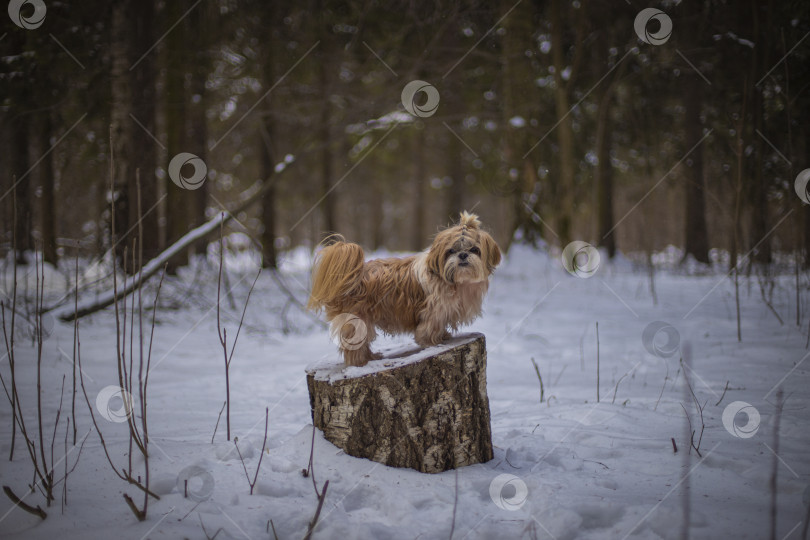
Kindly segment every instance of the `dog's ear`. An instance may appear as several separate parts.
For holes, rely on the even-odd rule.
[[[445,252],[447,251],[446,240],[442,234],[440,233],[435,239],[428,252],[426,258],[426,264],[429,271],[438,276],[442,276],[444,267],[445,257]]]
[[[485,254],[488,270],[491,274],[500,263],[501,261],[501,253],[497,244],[494,240],[488,233],[482,232],[481,239]]]

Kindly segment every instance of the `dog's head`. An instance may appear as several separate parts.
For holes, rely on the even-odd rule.
[[[501,254],[497,244],[489,234],[480,228],[481,223],[476,215],[465,212],[461,213],[458,224],[442,231],[436,236],[426,258],[426,262],[428,269],[449,284],[476,283],[486,281],[500,262]]]

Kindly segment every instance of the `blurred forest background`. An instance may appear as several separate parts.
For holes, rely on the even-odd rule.
[[[274,267],[279,252],[300,245],[314,246],[331,230],[372,249],[419,250],[462,209],[475,209],[505,248],[513,239],[562,246],[577,238],[614,252],[647,253],[674,244],[699,261],[708,261],[713,247],[731,255],[728,264],[752,250],[754,261],[770,262],[783,253],[805,254],[810,246],[810,214],[794,191],[794,180],[810,159],[810,3],[801,1],[713,0],[665,2],[562,0],[430,1],[96,0],[42,0],[48,12],[39,27],[26,29],[4,15],[0,24],[0,256],[38,249],[51,264],[80,253],[94,255],[128,243],[142,214],[144,260],[156,255],[191,229],[262,190],[256,203],[239,211],[228,227],[248,233],[262,249],[265,266]],[[185,151],[203,160],[208,178],[198,190],[180,189],[166,173],[171,158]],[[418,117],[404,111],[401,91],[413,79],[435,86],[441,98],[434,115]],[[638,13],[648,6],[661,9],[672,22],[671,37],[659,45],[643,42],[633,25]],[[117,244],[111,238],[110,185],[115,189]],[[206,247],[199,241],[171,263],[175,268]],[[18,2],[22,18],[36,19],[36,1]],[[653,19],[647,31],[662,31]]]

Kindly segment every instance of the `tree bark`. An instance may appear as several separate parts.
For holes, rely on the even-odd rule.
[[[557,181],[557,232],[560,239],[561,245],[565,246],[571,241],[572,235],[573,194],[575,170],[573,133],[569,111],[570,107],[566,81],[562,79],[562,72],[566,68],[565,53],[563,42],[563,26],[561,10],[561,0],[550,0],[550,14],[552,29],[551,35],[552,45],[551,49],[555,84],[554,93],[556,113],[559,123],[556,129],[559,148],[557,163],[559,173]]]
[[[703,164],[703,151],[702,146],[699,142],[702,136],[702,125],[700,117],[702,106],[702,86],[704,82],[696,76],[687,76],[685,128],[687,148],[694,148],[686,163],[686,188],[685,256],[692,255],[698,262],[709,263],[708,248],[708,237],[705,213],[705,186]]]
[[[751,258],[755,261],[767,264],[772,260],[771,239],[764,240],[767,234],[769,223],[767,194],[770,175],[763,175],[765,154],[768,149],[762,137],[757,132],[764,133],[765,98],[762,93],[765,85],[753,88],[753,122],[755,130],[752,134],[754,141],[753,172],[752,185],[750,190],[751,218],[751,234],[750,243],[751,247],[759,243]],[[754,74],[753,81],[758,81],[770,67],[770,39],[773,2],[769,1],[766,6],[763,2],[752,2],[754,33],[757,45],[753,50],[754,64]]]
[[[629,62],[623,62],[620,66],[616,67],[607,81],[603,81],[599,99],[599,108],[597,114],[596,139],[595,143],[598,162],[595,171],[597,222],[597,242],[606,249],[611,260],[615,255],[617,248],[614,228],[613,197],[613,167],[611,161],[612,138],[611,109],[614,102],[613,97],[617,82],[621,79],[627,67]],[[604,38],[600,40],[601,51],[609,49],[610,41]]]
[[[188,106],[188,152],[195,154],[204,161],[207,161],[207,138],[208,134],[206,112],[206,82],[211,64],[208,46],[209,34],[209,14],[210,4],[204,3],[194,8],[186,19],[188,23],[187,34],[192,37],[191,42],[192,48],[190,56],[193,60],[190,69],[189,94],[192,98]],[[206,180],[199,188],[188,193],[191,200],[189,208],[189,222],[191,228],[197,227],[206,222],[206,211],[210,186]],[[205,254],[208,243],[207,239],[202,239],[191,247],[195,254]]]
[[[13,121],[12,148],[10,153],[12,162],[12,174],[11,183],[14,187],[12,204],[16,206],[16,221],[14,227],[16,231],[16,253],[17,263],[23,265],[27,264],[24,253],[33,249],[30,176],[29,169],[30,164],[29,155],[29,132],[26,118],[21,117]]]
[[[275,186],[273,153],[272,149],[273,137],[273,121],[269,112],[263,121],[261,136],[262,180],[270,185],[261,202],[261,213],[263,228],[261,236],[262,248],[262,260],[264,268],[277,268],[277,255],[275,246],[276,230],[275,224],[276,212],[276,191]]]
[[[157,156],[157,144],[152,138],[156,133],[156,83],[155,54],[146,54],[130,72],[131,103],[127,109],[143,126],[145,130],[137,126],[130,126],[132,136],[131,143],[132,166],[127,198],[131,202],[127,228],[132,230],[131,236],[137,235],[139,219],[143,233],[143,261],[150,260],[160,252],[160,240],[158,216],[156,205],[158,198],[158,179],[156,174]],[[134,64],[144,52],[150,48],[157,37],[155,29],[154,0],[138,0],[132,4],[132,13],[128,25],[127,34],[133,37],[129,58],[130,65]],[[138,194],[135,179],[135,169],[139,169],[141,206],[144,216],[137,215],[137,200]],[[130,123],[134,121],[130,118],[125,118]]]
[[[502,177],[495,180],[499,188],[494,193],[511,199],[513,215],[506,232],[507,244],[503,247],[508,250],[517,230],[522,228],[524,240],[532,241],[537,237],[543,237],[544,232],[531,219],[532,213],[526,209],[527,205],[532,212],[540,212],[539,200],[533,203],[526,197],[533,192],[537,181],[537,176],[533,159],[527,155],[522,161],[518,158],[516,149],[524,145],[524,137],[520,136],[517,128],[510,123],[517,114],[515,95],[522,97],[537,91],[535,86],[526,84],[527,79],[519,68],[524,57],[524,49],[523,36],[532,33],[533,16],[532,7],[522,4],[516,5],[508,0],[499,0],[499,15],[505,18],[502,23],[505,30],[500,58],[501,68],[501,115],[502,129],[501,146],[503,165],[495,174]],[[510,174],[512,169],[519,171],[520,177],[516,179]]]
[[[684,128],[685,150],[692,150],[685,162],[685,232],[684,257],[692,256],[700,263],[709,263],[709,247],[706,214],[703,148],[703,125],[701,117],[703,111],[704,89],[708,84],[690,67],[684,78],[685,122]],[[690,5],[681,5],[683,27],[693,27],[693,32],[687,33],[682,42],[688,56],[699,66],[705,31],[710,25],[708,6],[702,2],[695,2]]]
[[[449,137],[449,141],[447,153],[448,163],[447,173],[451,181],[450,185],[445,188],[444,200],[445,210],[442,222],[442,225],[449,224],[457,220],[461,211],[465,210],[464,206],[465,160],[464,154],[466,150],[460,140],[454,135],[448,132],[446,136]],[[461,125],[459,123],[451,127],[457,134],[461,135]],[[460,100],[460,96],[456,95],[454,101]]]
[[[410,245],[411,251],[420,251],[424,248],[427,241],[424,224],[425,218],[425,206],[427,202],[425,194],[426,175],[425,132],[428,126],[424,125],[421,129],[416,128],[414,134],[414,158],[412,161],[414,168],[413,188],[414,192],[412,202],[412,220]]]
[[[144,260],[149,260],[160,252],[160,243],[157,211],[153,208],[157,201],[157,179],[156,175],[157,151],[153,138],[155,131],[155,76],[154,59],[149,55],[139,58],[154,43],[154,5],[152,0],[121,0],[112,6],[111,77],[111,113],[112,147],[114,163],[113,198],[115,202],[116,238],[111,238],[117,258],[122,258],[125,247],[131,249],[133,239],[137,236],[139,219],[143,230],[143,244]],[[142,217],[137,214],[137,188],[135,180],[136,170],[140,171]],[[138,269],[128,262],[127,270],[134,273]]]
[[[56,210],[54,193],[55,189],[53,161],[52,156],[48,155],[39,163],[39,182],[41,189],[40,212],[40,221],[43,256],[45,261],[55,266],[58,264],[58,257],[56,239]],[[44,155],[50,147],[50,143],[53,127],[50,111],[45,111],[41,114],[39,129],[39,155]]]
[[[187,36],[186,25],[180,23],[166,37],[166,81],[165,85],[167,148],[169,161],[180,152],[193,152],[188,148],[187,125],[185,74],[192,67],[186,64]],[[190,206],[192,198],[189,191],[179,187],[166,175],[166,233],[167,245],[172,244],[184,235],[190,228],[191,216]],[[168,2],[166,6],[166,21],[178,21],[184,12],[181,2]],[[168,266],[169,273],[174,274],[178,267],[188,264],[188,249],[174,256]]]
[[[316,0],[316,13],[322,18],[320,22],[320,35],[321,39],[320,50],[321,59],[318,65],[318,85],[320,94],[321,108],[319,126],[319,140],[321,147],[321,169],[320,174],[322,199],[321,208],[323,222],[319,237],[323,237],[336,232],[336,195],[332,188],[333,177],[330,94],[331,90],[329,74],[326,67],[331,67],[330,53],[332,29],[329,20],[329,12],[324,9],[323,0]]]
[[[596,139],[596,152],[598,161],[595,172],[597,199],[598,240],[601,246],[607,249],[609,258],[614,258],[616,251],[616,244],[614,232],[613,199],[613,169],[610,156],[611,139],[610,122],[610,115],[611,93],[609,89],[606,96],[601,100],[597,118]]]
[[[800,210],[804,218],[803,244],[804,250],[804,261],[803,265],[805,270],[810,269],[810,206],[802,204]],[[805,156],[810,155],[810,133],[805,133],[804,136],[805,152]]]
[[[493,456],[489,405],[486,388],[486,349],[484,335],[474,333],[453,338],[435,352],[414,351],[409,355],[376,361],[363,368],[344,368],[342,363],[311,368],[306,372],[314,425],[323,431],[325,438],[352,456],[370,459],[389,466],[412,468],[422,472],[434,473],[491,460]]]
[[[270,185],[261,202],[261,219],[263,227],[261,235],[262,251],[262,263],[264,268],[277,268],[277,254],[275,245],[276,235],[276,217],[277,211],[274,162],[275,135],[276,135],[273,98],[271,92],[265,99],[265,110],[260,126],[260,138],[261,172],[263,181]],[[263,23],[268,35],[265,45],[263,67],[263,86],[270,89],[276,81],[277,76],[275,66],[276,59],[275,50],[276,43],[275,36],[277,21],[276,3],[269,3]]]
[[[133,123],[129,115],[132,101],[130,73],[130,32],[129,28],[131,13],[129,0],[124,0],[114,3],[112,9],[112,20],[110,52],[111,58],[111,149],[114,168],[112,186],[113,192],[110,196],[115,207],[115,236],[110,235],[110,242],[114,249],[115,257],[123,262],[124,251],[127,247],[131,248],[127,233],[130,221],[129,183],[134,174],[132,166],[131,144]]]

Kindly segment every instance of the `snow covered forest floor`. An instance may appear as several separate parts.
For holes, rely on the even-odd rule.
[[[647,271],[625,259],[603,264],[589,280],[569,276],[556,256],[515,244],[493,278],[483,317],[469,328],[487,335],[488,383],[495,457],[491,462],[433,475],[392,468],[346,455],[316,432],[313,459],[315,481],[330,484],[313,539],[639,538],[679,538],[687,496],[691,538],[768,538],[776,499],[776,538],[799,539],[810,500],[810,386],[807,342],[808,286],[806,273],[800,279],[802,323],[796,326],[796,277],[788,270],[773,278],[772,311],[763,300],[757,275],[740,278],[742,342],[738,342],[733,280],[725,276],[725,265],[692,273],[668,267],[663,253],[654,279],[655,303]],[[274,539],[303,538],[318,505],[311,479],[301,474],[309,463],[312,428],[304,367],[338,354],[324,327],[291,303],[267,271],[260,276],[252,295],[230,369],[232,431],[251,477],[256,469],[264,432],[265,407],[270,410],[267,446],[253,496],[233,442],[226,442],[224,416],[211,442],[225,394],[223,358],[216,327],[216,257],[165,281],[157,316],[148,394],[151,488],[161,499],[150,501],[147,519],[139,523],[125,503],[122,492],[139,499],[140,492],[113,475],[96,433],[90,431],[77,466],[68,479],[67,506],[61,508],[61,493],[49,509],[38,492],[24,500],[49,512],[44,521],[15,507],[5,495],[0,495],[0,537],[20,539],[163,538]],[[57,463],[63,454],[64,418],[70,412],[73,324],[56,322],[43,347],[42,410],[48,443],[59,402],[63,374],[67,382],[55,453]],[[115,353],[115,319],[110,308],[80,320],[82,367],[92,406],[103,388],[118,384]],[[0,403],[0,483],[23,496],[32,480],[31,462],[18,432],[13,463],[8,461],[13,416],[5,396]],[[234,304],[223,295],[224,324],[233,336],[258,265],[248,252],[228,257],[227,273]],[[23,324],[16,337],[17,383],[29,425],[36,425],[36,349]],[[280,276],[300,301],[306,300],[310,253],[296,249],[282,260]],[[107,421],[96,413],[112,459],[120,469],[127,466],[127,423]],[[66,293],[63,274],[46,271],[46,306]],[[79,441],[92,429],[88,409],[80,390],[75,401]],[[409,343],[408,337],[380,338],[377,348]],[[689,448],[687,413],[700,451]],[[0,290],[9,295],[10,266],[6,266]],[[149,283],[143,304],[150,307],[157,285]],[[7,378],[9,362],[0,348],[0,372]],[[72,464],[79,450],[68,443],[68,463]],[[781,416],[776,414],[779,388],[784,393]],[[679,359],[685,350],[692,368],[683,369]],[[183,475],[190,476],[188,499],[183,495]],[[30,267],[28,290],[33,291],[34,271]],[[20,268],[20,294],[27,287]],[[695,398],[685,385],[687,373]]]

